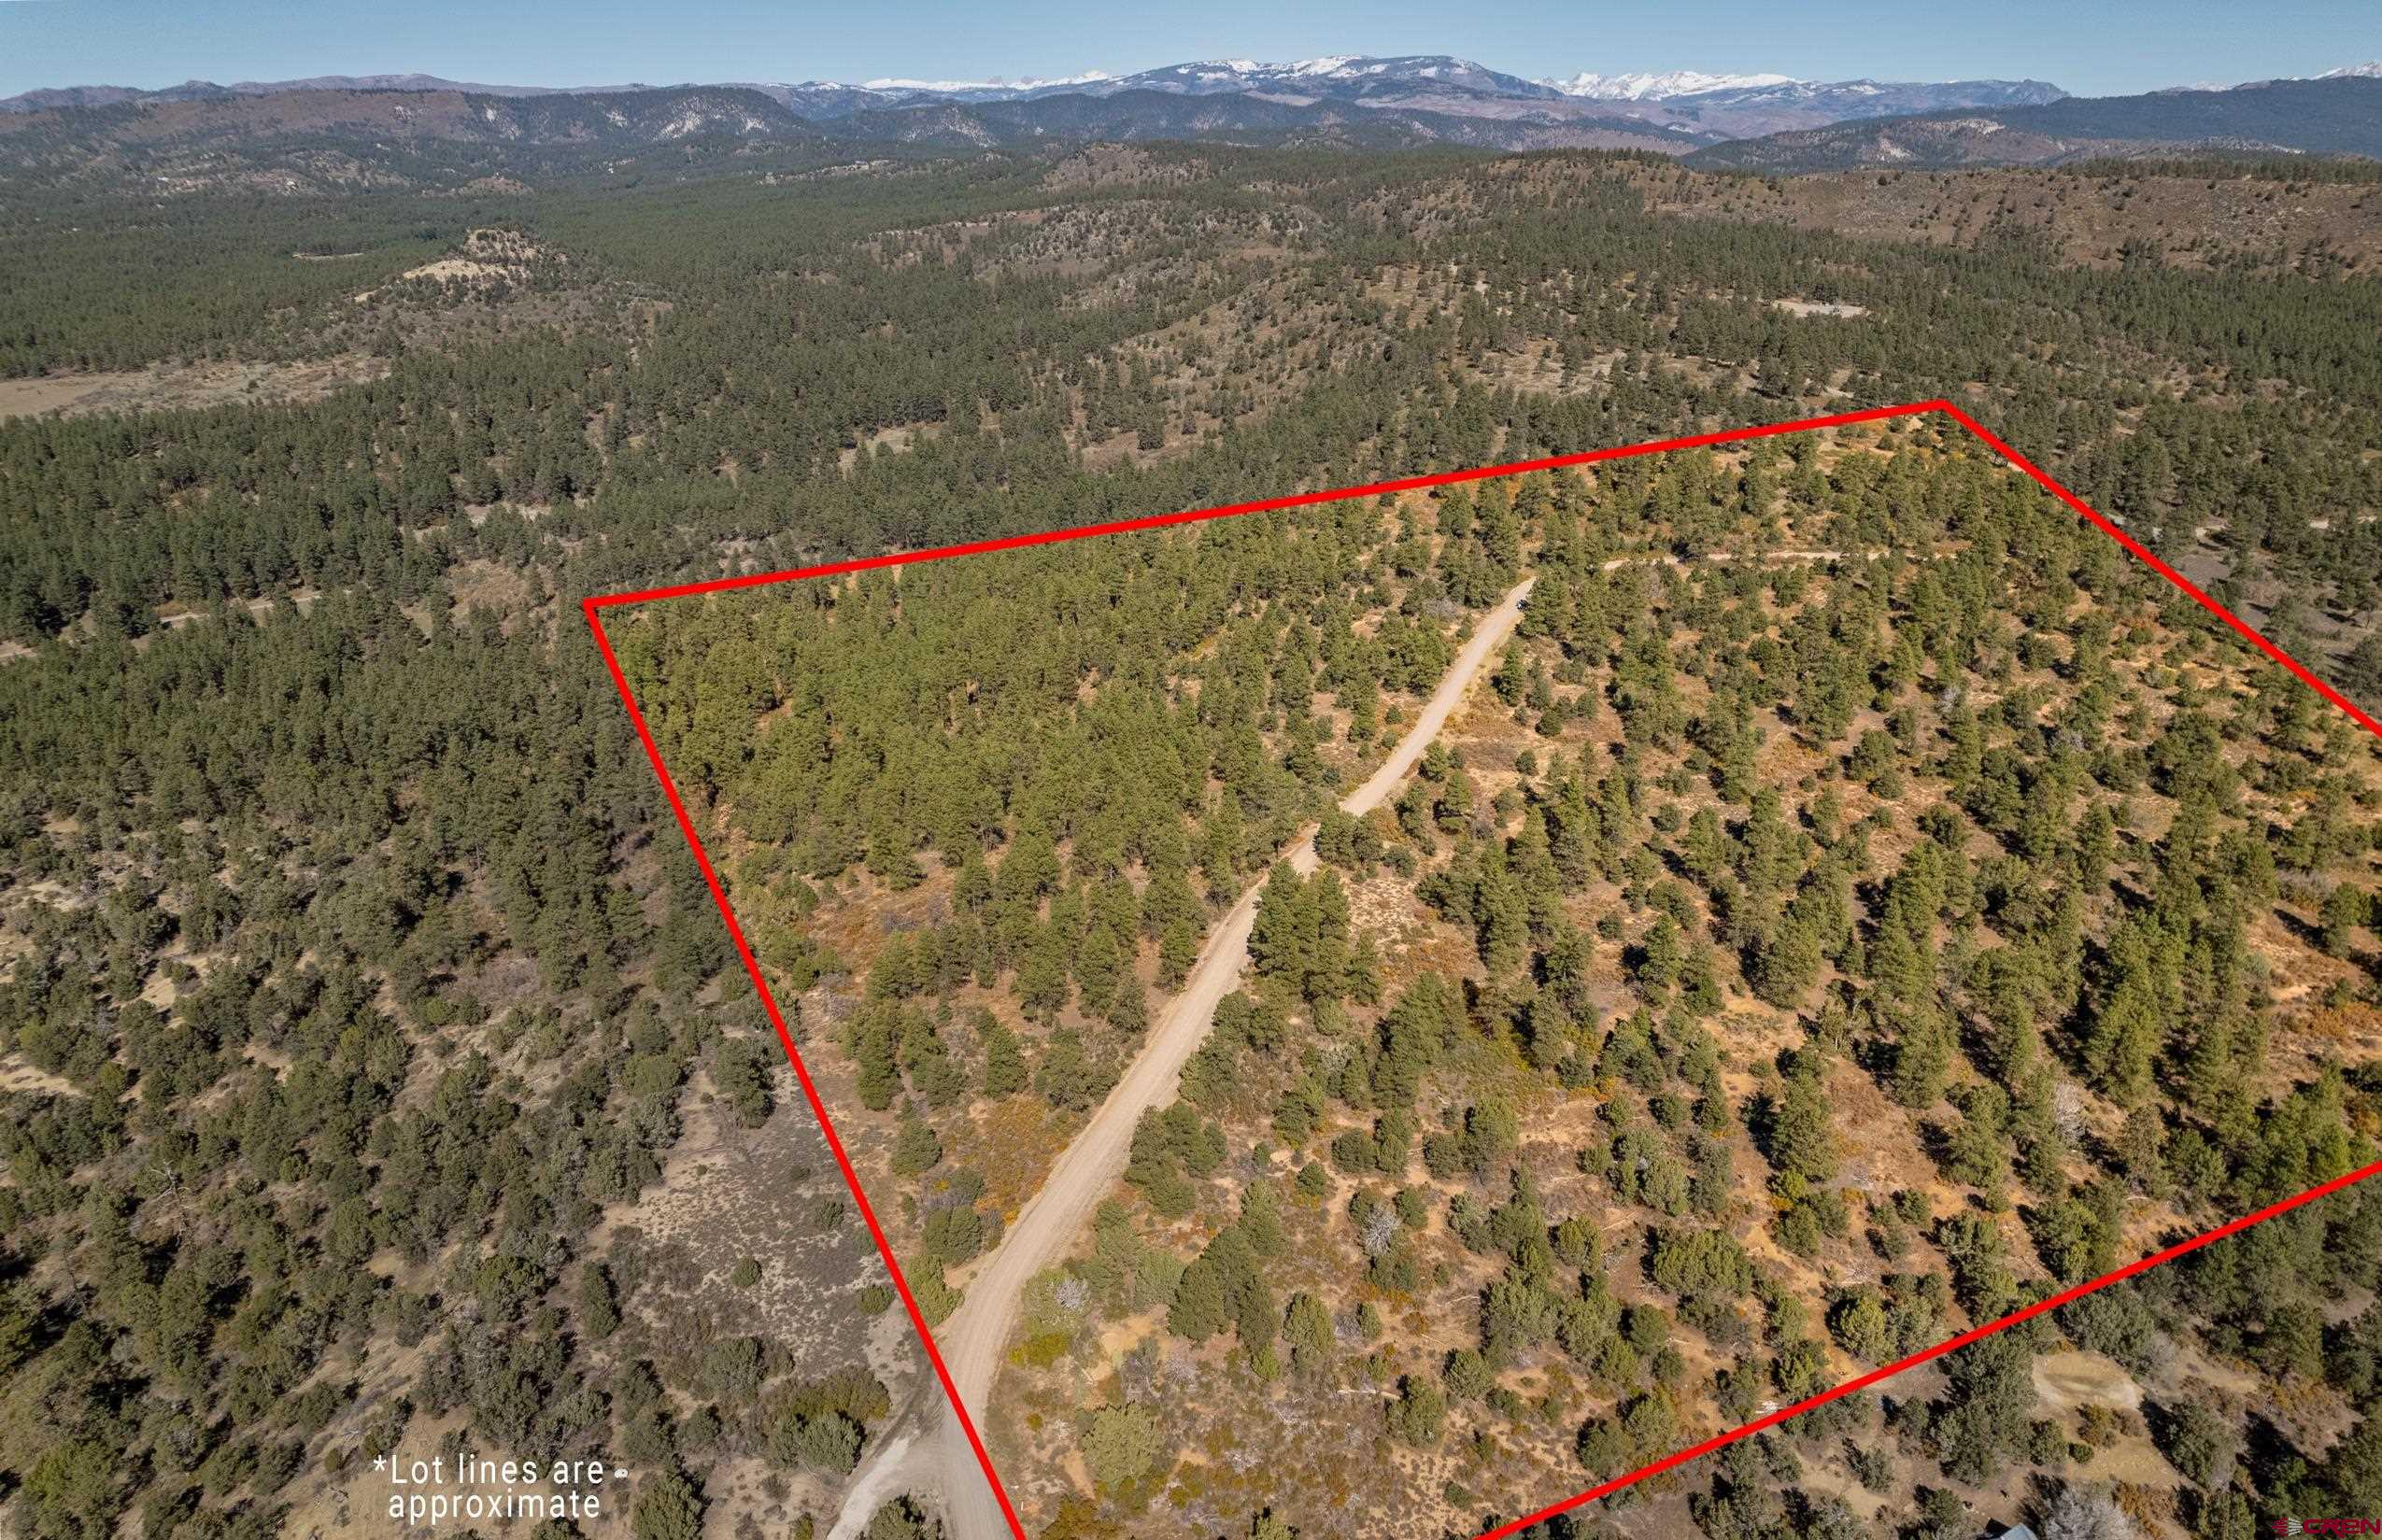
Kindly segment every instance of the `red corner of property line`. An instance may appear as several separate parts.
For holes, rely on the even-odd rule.
[[[1702,447],[1955,409],[1941,399],[1691,435],[1565,455],[1464,469],[1215,506],[792,569],[739,574],[723,578],[590,597],[581,601],[592,623],[597,609],[765,586],[792,580],[832,575],[1292,508],[1376,495],[1387,495],[1688,448]]]
[[[673,814],[723,918],[732,942],[800,1081],[801,1089],[927,1353],[929,1361],[1016,1539],[1027,1540],[1025,1532],[994,1470],[986,1448],[956,1386],[804,1061],[793,1040],[785,1019],[670,773],[591,601],[584,606],[594,638],[661,785]]]
[[[2380,740],[2382,725],[1949,400],[1937,399],[1537,459],[851,560],[589,597],[580,602],[591,633],[676,820],[924,1349],[1015,1540],[1029,1540],[950,1373],[689,815],[603,625],[602,609],[954,558],[1591,464],[1609,460],[1941,412]],[[2378,1160],[1959,1335],[1483,1533],[1475,1540],[1499,1540],[1682,1465],[2168,1262],[2382,1173]]]
[[[1890,1363],[1538,1511],[1484,1533],[1475,1540],[1505,1540],[1531,1525],[1613,1493],[1863,1390],[1904,1371],[1914,1368],[2325,1196],[2382,1174],[2381,1159],[2296,1194],[2254,1211]]]
[[[1946,402],[1942,408],[1959,424],[2037,484],[2150,567],[2369,731],[2382,738],[2382,725],[2107,518],[2103,516],[1958,406]]]

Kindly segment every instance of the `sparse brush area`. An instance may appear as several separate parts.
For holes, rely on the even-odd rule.
[[[1650,170],[1643,177],[1656,208],[1694,217],[1774,220],[1807,229],[1966,247],[2013,237],[2041,239],[2065,261],[2097,268],[2166,266],[2327,277],[2371,272],[2382,258],[2382,191],[2372,162],[2265,162],[2212,159],[2200,161],[2092,162],[2039,173],[1980,175],[1942,172],[1868,171],[1794,177],[1741,178]]]
[[[1949,394],[2361,699],[2381,698],[2375,282],[2354,187],[2205,235],[2240,261],[2105,261],[2057,238],[1884,229],[1821,202],[1785,220],[1686,218],[1643,159],[1166,147],[1067,159],[996,149],[962,159],[745,150],[708,141],[455,191],[345,179],[342,120],[292,120],[319,173],[302,200],[237,177],[120,196],[50,173],[0,181],[0,365],[28,413],[0,420],[0,1510],[35,1540],[359,1533],[359,1471],[399,1440],[618,1451],[640,1540],[805,1531],[920,1381],[915,1350],[588,643],[582,596]],[[1268,925],[1269,990],[1224,1038],[1247,1080],[1161,1145],[1191,1194],[1130,1194],[1099,1307],[1154,1335],[1270,1142],[1277,1226],[1322,1264],[1390,1215],[1412,1308],[1376,1302],[1377,1339],[1348,1270],[1299,1286],[1320,1308],[1331,1427],[1366,1430],[1409,1379],[1399,1489],[1469,1520],[1716,1421],[1688,1392],[1723,1369],[1755,1402],[2331,1161],[2364,1132],[2369,814],[2346,749],[2295,685],[2281,690],[2073,528],[1934,443],[1346,505],[986,565],[657,610],[621,629],[767,962],[920,1250],[982,1246],[1128,1048],[1189,932],[1363,770],[1468,620],[1518,571],[1560,574],[1491,715],[1467,716],[1425,780],[1432,804],[1370,829],[1334,828],[1332,877],[1286,886]],[[2172,1269],[2079,1326],[2097,1353],[2140,1374],[2139,1408],[2076,1353],[1889,1395],[1853,1455],[1694,1468],[1698,1521],[1751,1537],[1815,1517],[1753,1494],[2004,1491],[2007,1470],[2117,1480],[2126,1513],[2233,1540],[2246,1513],[2355,1486],[2364,1253],[2351,1201]],[[1319,1335],[1302,1307],[1270,1381],[1227,1321],[1166,1361],[1206,1364],[1199,1395],[1151,1422],[1072,1334],[1026,1355],[1085,1377],[1028,1438],[1084,1449],[1098,1504],[1050,1522],[1248,1527],[1255,1423],[1198,1420],[1307,1386],[1296,1350]],[[1687,1262],[1599,1242],[1609,1295],[1561,1302],[1638,1355],[1577,1365],[1547,1338],[1479,1339],[1439,1304],[1519,1268],[1518,1309],[1586,1266],[1524,1244],[1590,1204],[1713,1241]],[[1309,1127],[1271,1126],[1308,1046],[1405,1023],[1446,1055],[1405,1085],[1334,1050]],[[1891,547],[1944,559],[1778,570],[1700,560],[1768,508],[1782,543]],[[1872,1148],[1794,1177],[1766,1112],[1825,1090]],[[1414,1162],[1397,1179],[1354,1165],[1403,1094]],[[1258,1534],[1336,1533],[1305,1473]],[[2006,1475],[1923,1470],[1973,1422]],[[1992,1077],[2013,1021],[2039,1032],[2040,1077]],[[2062,1139],[2004,1176],[1991,1160],[2044,1115]],[[2210,1023],[2241,1024],[2229,1072],[2192,1067]],[[1088,1307],[1056,1284],[1029,1348]]]

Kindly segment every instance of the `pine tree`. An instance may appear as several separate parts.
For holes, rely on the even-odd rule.
[[[1778,1172],[1816,1185],[1832,1180],[1836,1170],[1836,1137],[1827,1099],[1818,1072],[1800,1067],[1787,1077],[1782,1096],[1770,1123],[1765,1151]]]
[[[1510,707],[1521,704],[1529,678],[1527,664],[1521,643],[1517,641],[1508,643],[1498,668],[1492,675],[1491,685],[1499,699]]]
[[[639,1491],[632,1505],[631,1531],[637,1540],[693,1540],[700,1532],[704,1505],[696,1488],[680,1472],[668,1469],[649,1479]]]
[[[1932,1107],[1942,1093],[1955,1046],[1938,1010],[1931,1005],[1913,1011],[1895,1044],[1890,1088],[1895,1099],[1906,1107],[1920,1110]]]
[[[1051,1021],[1066,1009],[1070,994],[1068,945],[1062,927],[1056,924],[1036,925],[1023,955],[1019,960],[1014,987],[1020,1007],[1031,1020]]]
[[[2355,930],[2367,925],[2371,917],[2372,902],[2368,895],[2352,883],[2343,883],[2335,885],[2327,896],[2321,908],[2320,921],[2322,944],[2327,954],[2335,957],[2346,957],[2351,951]]]
[[[1186,918],[1177,917],[1168,922],[1160,939],[1158,956],[1158,982],[1161,987],[1170,990],[1181,986],[1197,959],[1198,945],[1195,929]]]
[[[1222,1274],[1214,1263],[1203,1254],[1185,1268],[1169,1307],[1169,1328],[1177,1335],[1199,1345],[1225,1327],[1231,1316]]]
[[[903,1120],[895,1141],[891,1166],[896,1176],[907,1178],[919,1176],[942,1162],[943,1147],[933,1129],[921,1119],[911,1117]]]
[[[1283,1335],[1291,1346],[1294,1365],[1303,1373],[1319,1373],[1327,1367],[1331,1358],[1334,1335],[1328,1310],[1313,1294],[1302,1292],[1292,1294],[1284,1313]]]
[[[1775,927],[1762,940],[1755,952],[1750,980],[1757,995],[1766,1002],[1783,1009],[1798,1007],[1818,977],[1824,961],[1822,940],[1807,911],[1791,904]]]
[[[1307,884],[1286,862],[1276,863],[1261,891],[1257,910],[1253,923],[1248,951],[1260,978],[1283,980],[1301,995],[1317,957],[1319,918]]]
[[[2160,1003],[2148,952],[2129,934],[2112,944],[2110,967],[2115,975],[2090,1021],[2083,1052],[2098,1089],[2123,1107],[2134,1106],[2150,1094],[2152,1064],[2162,1039]]]
[[[1841,1347],[1857,1360],[1873,1363],[1884,1362],[1892,1350],[1893,1340],[1885,1309],[1874,1290],[1863,1288],[1832,1310],[1828,1324]]]
[[[984,1090],[986,1096],[998,1099],[1024,1090],[1028,1083],[1028,1067],[1017,1038],[987,1012],[978,1011],[976,1031],[984,1052]]]
[[[1097,923],[1090,926],[1075,953],[1073,966],[1080,1007],[1087,1015],[1105,1015],[1118,993],[1125,971],[1125,961],[1114,936],[1105,925]]]

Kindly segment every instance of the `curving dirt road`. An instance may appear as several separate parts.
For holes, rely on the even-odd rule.
[[[1141,1052],[1090,1121],[1056,1160],[1046,1181],[965,1284],[965,1301],[934,1335],[946,1367],[979,1427],[1028,1281],[1062,1258],[1127,1164],[1131,1137],[1142,1113],[1171,1099],[1181,1069],[1207,1036],[1214,1010],[1239,984],[1263,881],[1258,882],[1218,921],[1178,995],[1159,1014]],[[828,1540],[854,1540],[880,1504],[906,1491],[940,1490],[948,1540],[1000,1540],[1014,1533],[950,1404],[929,1381],[930,1401],[911,1407],[856,1474]],[[1339,803],[1343,812],[1360,815],[1382,803],[1414,768],[1481,672],[1515,629],[1532,582],[1525,579],[1482,617],[1409,730],[1374,773]],[[1304,875],[1318,866],[1311,830],[1287,858]]]
[[[965,1284],[965,1301],[934,1335],[944,1363],[978,1426],[1030,1279],[1059,1261],[1127,1165],[1132,1134],[1143,1111],[1171,1099],[1182,1067],[1205,1038],[1216,1005],[1239,985],[1262,882],[1250,887],[1215,926],[1179,995],[1159,1015],[1141,1053],[1089,1123],[1056,1162],[1047,1180]],[[904,1492],[939,1491],[949,1540],[1000,1540],[1014,1533],[948,1399],[932,1380],[899,1417],[855,1475],[829,1540],[855,1540],[879,1505]],[[1420,760],[1481,672],[1516,627],[1532,582],[1525,579],[1483,617],[1405,736],[1371,776],[1340,802],[1342,810],[1359,816],[1385,801]],[[1699,561],[1825,561],[1882,559],[1887,550],[1799,550],[1703,554]],[[1602,564],[1609,571],[1637,563],[1679,567],[1687,559],[1666,553],[1617,558]],[[1308,875],[1318,866],[1311,831],[1287,856],[1294,869]]]

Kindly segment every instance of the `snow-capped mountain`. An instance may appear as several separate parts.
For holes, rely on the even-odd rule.
[[[1583,72],[1566,78],[1540,81],[1567,96],[1603,101],[1638,101],[1659,100],[1726,90],[1738,90],[1797,83],[1793,77],[1774,73],[1713,74],[1694,70],[1675,70],[1657,73],[1636,72],[1612,75]]]
[[[1000,100],[1100,86],[1115,78],[1108,72],[1095,69],[1059,78],[975,81],[932,80],[900,78],[877,78],[862,82],[861,89],[895,95],[918,93],[969,100]]]
[[[1931,109],[1912,114],[1842,119],[1831,124],[1725,142],[1689,154],[1688,165],[1783,174],[1889,167],[1902,170],[2023,164],[2053,165],[2097,158],[2203,153],[2382,157],[2382,78],[2338,75],[2329,78],[2268,81],[2225,90],[2173,90],[2100,98],[2064,97],[2046,103]]]
[[[1881,81],[1864,78],[1831,82],[1776,78],[1757,83],[1733,84],[1606,102],[1602,106],[1671,126],[1686,126],[1728,138],[1751,137],[1850,120],[1944,110],[2043,105],[2065,98],[2066,92],[2042,81],[1981,79],[1940,82]]]
[[[1147,89],[1201,94],[1239,92],[1341,97],[1381,93],[1384,88],[1446,89],[1533,99],[1552,98],[1561,94],[1534,82],[1452,56],[1376,57],[1343,54],[1274,64],[1241,59],[1189,63],[1141,72],[1114,82],[1117,90]]]
[[[1888,115],[2043,104],[2065,95],[2056,87],[2034,81],[1878,82],[1802,80],[1779,73],[1682,70],[1609,74],[1582,72],[1559,80],[1532,80],[1451,55],[1374,56],[1349,53],[1270,64],[1242,57],[1191,61],[1123,75],[1098,68],[1028,78],[945,78],[890,74],[857,85],[818,79],[744,86],[808,122],[848,134],[876,133],[900,139],[939,133],[987,143],[1013,136],[1316,135],[1357,144],[1390,139],[1524,148],[1590,146],[1683,152],[1718,142]],[[195,82],[164,92],[85,87],[0,100],[0,112],[78,109],[107,103],[237,99],[303,90],[364,93],[447,92],[482,98],[543,94],[549,89],[461,84],[423,76],[391,75],[224,86]]]
[[[1411,108],[1528,122],[1573,122],[1582,119],[1636,119],[1664,130],[1707,137],[1753,135],[1858,118],[1959,107],[2040,104],[2064,96],[2057,87],[2033,81],[1882,82],[1871,80],[1809,81],[1773,72],[1718,73],[1688,69],[1612,74],[1583,72],[1560,79],[1530,80],[1451,55],[1329,55],[1282,64],[1238,58],[1195,61],[1117,76],[1099,69],[1054,78],[1007,81],[880,78],[845,91],[877,92],[886,101],[993,103],[1038,100],[1058,95],[1111,97],[1140,92],[1183,96],[1250,95],[1275,102]],[[868,105],[856,96],[832,102],[822,92],[797,107],[851,110]]]
[[[2181,92],[2223,92],[2260,88],[2288,82],[2382,78],[2382,59],[2341,66],[2312,75],[2269,78],[2233,82],[2205,81],[2163,88],[2163,93]]]
[[[904,99],[902,94],[837,82],[812,79],[799,82],[751,82],[747,88],[765,94],[801,116],[816,119],[837,118],[868,108],[893,106]]]
[[[1120,76],[1098,69],[1062,78],[1011,81],[935,81],[892,78],[866,81],[866,89],[915,93],[974,102],[1029,99],[1060,93],[1111,96],[1140,90],[1180,95],[1256,94],[1298,100],[1349,99],[1411,91],[1452,91],[1529,99],[1562,100],[1561,92],[1453,56],[1382,57],[1338,54],[1279,64],[1237,58],[1188,62]]]

